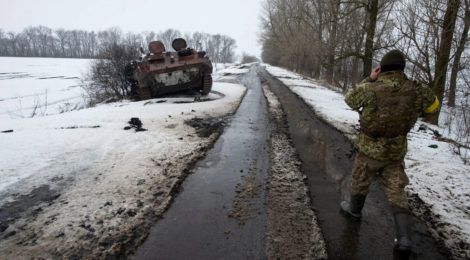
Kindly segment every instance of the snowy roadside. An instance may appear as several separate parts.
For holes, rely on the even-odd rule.
[[[460,157],[453,152],[452,145],[447,142],[436,140],[433,130],[438,130],[441,134],[445,131],[434,126],[418,127],[424,123],[419,121],[409,135],[408,153],[405,159],[407,173],[411,182],[407,189],[411,205],[415,214],[426,222],[432,233],[436,238],[444,242],[446,247],[451,250],[455,258],[470,258],[470,175],[470,166],[464,164]],[[344,96],[321,85],[321,83],[292,72],[276,67],[264,65],[269,73],[280,80],[309,105],[315,113],[335,127],[353,141],[358,132],[358,114],[350,109],[344,102]],[[437,148],[431,148],[430,145],[437,145]]]
[[[203,156],[216,139],[226,116],[235,112],[246,90],[243,85],[215,82],[211,93],[204,102],[194,102],[194,97],[170,97],[138,102],[119,102],[50,116],[0,121],[0,130],[12,129],[12,133],[1,133],[0,144],[0,204],[2,208],[0,212],[0,254],[7,259],[40,258],[104,258],[108,256],[124,256],[131,252],[145,237],[152,222],[161,215],[169,204],[192,164]],[[147,131],[123,130],[131,117],[138,117]]]

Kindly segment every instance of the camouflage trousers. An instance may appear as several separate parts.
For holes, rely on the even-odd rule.
[[[404,170],[404,160],[386,161],[381,161],[375,160],[359,152],[355,160],[352,172],[351,195],[356,195],[365,196],[369,191],[369,187],[375,178],[378,178],[388,198],[390,204],[393,208],[397,208],[405,210],[409,210],[407,198],[404,188],[410,182]]]

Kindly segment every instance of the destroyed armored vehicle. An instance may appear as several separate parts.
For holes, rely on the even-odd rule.
[[[167,52],[164,45],[161,41],[153,41],[149,43],[149,53],[142,57],[140,61],[133,63],[133,79],[138,82],[137,92],[141,100],[157,97],[167,94],[188,90],[196,90],[206,96],[211,90],[212,86],[212,65],[205,52],[187,48],[186,40],[179,38],[172,41],[172,46],[175,52]]]

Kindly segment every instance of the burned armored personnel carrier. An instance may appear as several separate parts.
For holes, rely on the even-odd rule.
[[[138,83],[137,91],[141,100],[157,97],[167,94],[193,89],[198,91],[204,95],[208,94],[211,90],[212,86],[212,65],[205,52],[187,48],[186,40],[179,38],[172,41],[172,46],[175,52],[166,52],[164,44],[160,41],[152,41],[149,45],[149,51],[140,61],[133,64],[134,68],[133,77]]]

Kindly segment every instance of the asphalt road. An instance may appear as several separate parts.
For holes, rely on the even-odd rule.
[[[178,194],[168,211],[164,213],[163,218],[156,223],[146,241],[137,251],[135,255],[135,259],[264,259],[264,243],[266,216],[265,205],[265,181],[269,167],[269,121],[267,113],[267,105],[256,72],[254,68],[240,79],[249,88],[238,110],[214,146],[207,154],[204,160],[197,163],[191,175],[187,177],[182,186],[182,192]],[[256,191],[245,197],[239,197],[245,187],[249,191],[251,187],[255,187]]]

